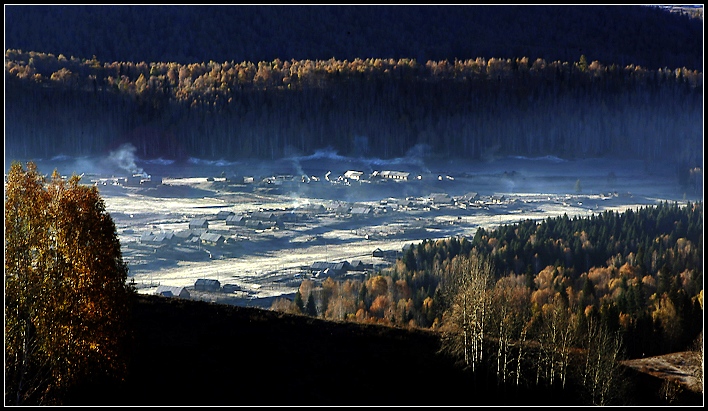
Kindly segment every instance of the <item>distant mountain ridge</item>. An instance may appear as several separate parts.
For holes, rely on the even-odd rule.
[[[189,63],[215,61],[264,61],[297,59],[414,58],[420,61],[465,59],[481,57],[544,59],[548,61],[576,61],[581,54],[605,64],[638,65],[651,69],[683,67],[702,70],[703,20],[657,7],[596,5],[572,6],[481,6],[463,5],[433,6],[385,5],[308,6],[296,5],[244,6],[141,6],[137,5],[83,6],[15,6],[5,6],[5,48],[86,58],[96,56],[100,61],[165,62]]]

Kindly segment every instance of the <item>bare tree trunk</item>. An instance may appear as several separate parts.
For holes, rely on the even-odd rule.
[[[521,368],[523,356],[524,344],[525,346],[527,331],[525,327],[521,333],[518,345],[517,367],[516,372],[516,386],[520,386]]]

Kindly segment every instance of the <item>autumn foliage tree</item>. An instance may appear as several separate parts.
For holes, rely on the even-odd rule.
[[[32,404],[61,404],[72,389],[104,381],[121,381],[127,373],[128,303],[130,291],[126,283],[128,268],[123,261],[114,223],[95,187],[80,184],[80,177],[75,175],[65,180],[56,170],[49,180],[38,172],[36,165],[29,161],[26,171],[20,163],[14,162],[7,176],[5,190],[5,344],[6,350],[5,405]]]

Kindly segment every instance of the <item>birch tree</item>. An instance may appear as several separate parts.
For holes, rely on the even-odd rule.
[[[573,346],[576,329],[576,322],[574,317],[571,313],[564,298],[559,293],[555,293],[550,302],[542,307],[540,326],[538,331],[539,353],[537,382],[542,374],[550,386],[559,380],[563,389],[567,380],[568,368],[570,361],[570,353]]]
[[[521,365],[525,352],[524,347],[528,326],[531,319],[530,300],[531,291],[524,283],[524,276],[512,275],[497,280],[492,291],[491,302],[491,309],[490,334],[497,338],[496,360],[497,364],[497,379],[500,384],[506,383],[509,378],[516,374],[515,383],[520,384]],[[513,367],[515,361],[517,367]]]
[[[620,398],[624,388],[624,381],[622,377],[622,370],[620,362],[624,352],[621,334],[617,332],[612,332],[591,315],[588,319],[587,331],[584,337],[586,354],[582,381],[592,405],[610,405],[615,401]]]
[[[451,303],[444,316],[445,320],[442,338],[442,350],[454,356],[463,360],[466,367],[471,367],[473,371],[483,362],[485,327],[489,316],[490,296],[490,290],[494,273],[493,265],[488,261],[474,255],[469,257],[457,256],[451,261],[444,282],[445,294],[451,297]]]
[[[13,163],[7,177],[5,203],[5,281],[6,405],[31,404],[61,404],[63,395],[77,384],[105,377],[122,379],[126,372],[125,350],[128,308],[127,265],[123,262],[115,227],[96,188],[79,184],[80,178],[75,175],[65,181],[56,170],[49,181],[38,172],[35,164],[29,162],[25,172],[20,163]]]

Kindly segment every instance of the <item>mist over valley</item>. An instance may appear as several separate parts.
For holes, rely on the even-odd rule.
[[[40,171],[50,175],[55,168],[66,175],[82,175],[83,184],[96,184],[115,222],[131,277],[141,293],[155,293],[159,285],[192,289],[193,298],[245,306],[269,307],[277,297],[292,298],[303,279],[319,280],[313,264],[363,261],[368,268],[340,274],[335,278],[356,278],[393,264],[405,247],[422,241],[455,236],[473,238],[477,229],[560,216],[586,216],[606,210],[621,211],[666,201],[683,203],[702,199],[702,184],[686,187],[677,186],[674,176],[667,176],[641,161],[603,159],[567,160],[553,156],[535,157],[512,156],[492,158],[482,161],[446,160],[430,156],[424,147],[417,147],[404,157],[389,159],[341,156],[331,149],[270,161],[263,160],[141,159],[134,148],[128,144],[102,158],[58,156],[36,161]],[[199,278],[237,286],[236,292],[200,293],[193,290]],[[222,237],[224,243],[212,244],[199,238],[204,231]],[[190,222],[196,219],[208,220],[208,229],[190,230]],[[223,213],[244,217],[242,222],[230,224]],[[175,233],[194,231],[192,237],[179,240]],[[384,177],[388,171],[405,178]],[[355,171],[356,178],[344,176]]]

